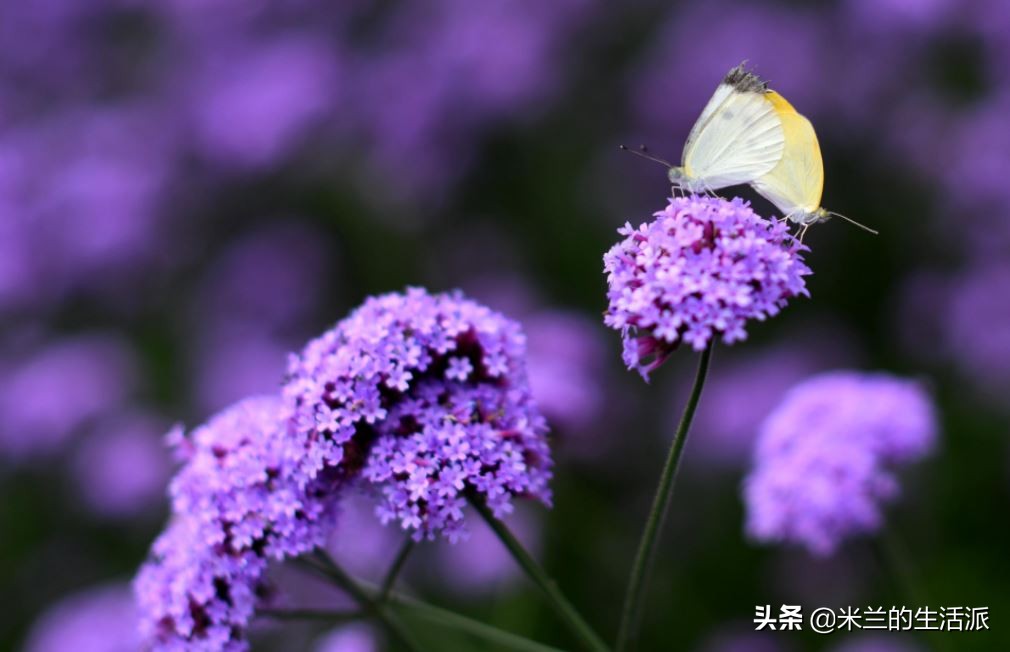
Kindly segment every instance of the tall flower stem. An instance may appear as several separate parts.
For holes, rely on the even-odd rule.
[[[398,552],[381,585],[379,594],[376,600],[380,603],[385,602],[396,581],[396,580],[406,561],[414,547],[415,541],[411,538],[407,538]]]
[[[522,637],[440,607],[391,591],[389,598],[393,604],[400,606],[417,617],[456,631],[467,633],[495,645],[494,649],[509,650],[516,652],[563,652],[562,650]]]
[[[900,595],[909,602],[912,609],[929,606],[929,596],[924,589],[910,552],[903,540],[896,530],[885,526],[877,537],[877,545],[882,564],[890,573]],[[923,633],[933,641],[935,648],[941,652],[949,652],[951,648],[948,640],[942,632],[929,631]]]
[[[529,578],[544,592],[552,606],[574,635],[578,637],[585,649],[595,652],[609,652],[609,648],[581,616],[559,589],[556,583],[527,551],[504,524],[498,520],[484,502],[471,496],[469,499],[471,504],[488,524],[496,535]]]
[[[624,652],[631,648],[637,636],[642,606],[645,598],[648,577],[654,561],[656,545],[669,508],[675,478],[690,426],[696,410],[705,381],[714,345],[714,337],[700,356],[693,386],[669,451],[645,526],[631,571],[622,610],[622,617],[616,645],[617,652]]]
[[[351,597],[363,609],[371,613],[403,646],[407,650],[411,652],[420,652],[421,648],[413,639],[411,635],[397,616],[389,611],[388,607],[379,603],[332,559],[321,550],[317,550],[309,563],[327,575]]]

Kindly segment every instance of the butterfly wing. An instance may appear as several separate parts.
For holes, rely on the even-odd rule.
[[[734,86],[724,80],[718,87],[704,108],[701,114],[693,126],[685,143],[682,155],[682,164],[687,158],[687,154],[697,139],[700,134],[708,124],[712,117],[716,112],[734,92]]]
[[[824,178],[823,161],[816,134],[810,121],[799,113],[780,96],[774,93],[769,93],[781,121],[785,140],[784,152],[777,165],[752,183],[754,189],[781,210],[784,216],[801,213],[812,213],[820,207]]]
[[[708,188],[713,190],[733,185],[748,183],[771,171],[781,159],[784,147],[784,139],[780,117],[771,101],[766,97],[769,93],[759,90],[745,92],[731,86],[725,92],[722,84],[718,89],[693,130],[685,147],[683,162],[686,176],[702,180]],[[727,96],[716,106],[712,106],[723,92]]]

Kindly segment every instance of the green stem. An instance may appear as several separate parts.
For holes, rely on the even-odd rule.
[[[893,528],[884,527],[877,538],[878,548],[883,564],[889,571],[904,600],[908,601],[913,610],[921,606],[929,606],[929,601],[927,593],[923,588],[920,578],[909,551],[902,539]],[[946,652],[951,649],[943,632],[930,631],[924,633],[934,641],[937,649]]]
[[[376,602],[362,587],[322,550],[317,550],[313,556],[315,563],[309,563],[324,573],[343,589],[365,610],[371,613],[376,619],[380,621],[393,637],[399,640],[405,648],[411,652],[420,652],[420,646],[415,643],[412,637],[400,620],[383,605]]]
[[[585,621],[562,593],[556,584],[526,550],[502,522],[497,519],[483,501],[470,497],[470,503],[484,519],[530,579],[545,593],[554,609],[571,630],[580,640],[585,648],[594,652],[609,652],[609,648]]]
[[[408,610],[419,618],[459,631],[473,635],[500,647],[518,652],[564,652],[564,651],[497,628],[448,610],[391,590],[387,597],[389,603]],[[347,620],[364,615],[361,611],[321,611],[320,610],[259,610],[262,615],[284,619]],[[328,579],[334,579],[329,569],[320,563],[301,558],[296,560],[309,571]],[[377,596],[381,588],[359,579],[356,583],[367,592]]]
[[[517,652],[564,652],[558,649],[511,633],[451,611],[393,592],[389,595],[393,602],[406,608],[419,617],[452,629],[468,633],[496,645],[495,649],[508,649]]]
[[[616,647],[616,652],[623,652],[631,648],[636,638],[650,570],[654,560],[656,544],[667,514],[672,495],[673,485],[690,426],[696,410],[704,384],[714,346],[714,338],[701,355],[692,389],[670,448],[645,526],[631,571],[622,611],[622,615]]]
[[[380,591],[376,601],[381,603],[386,601],[394,585],[396,580],[406,561],[414,547],[415,543],[413,539],[408,537],[398,552],[381,585]]]

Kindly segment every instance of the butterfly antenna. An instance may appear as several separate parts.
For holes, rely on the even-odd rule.
[[[675,166],[671,163],[661,158],[653,156],[645,145],[641,145],[637,150],[629,148],[624,145],[619,145],[619,148],[624,151],[628,152],[640,157],[663,165],[669,169]]]
[[[879,235],[879,232],[848,217],[842,214],[833,211],[829,211],[828,214],[829,215],[840,218],[870,233],[874,235]]]

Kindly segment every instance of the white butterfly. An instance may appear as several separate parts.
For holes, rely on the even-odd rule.
[[[668,175],[673,187],[689,192],[707,192],[730,186],[749,183],[771,171],[783,157],[785,141],[781,119],[773,100],[778,94],[768,90],[766,83],[754,74],[746,71],[742,64],[729,71],[714,93],[690,132],[684,148],[681,167],[670,167]]]

